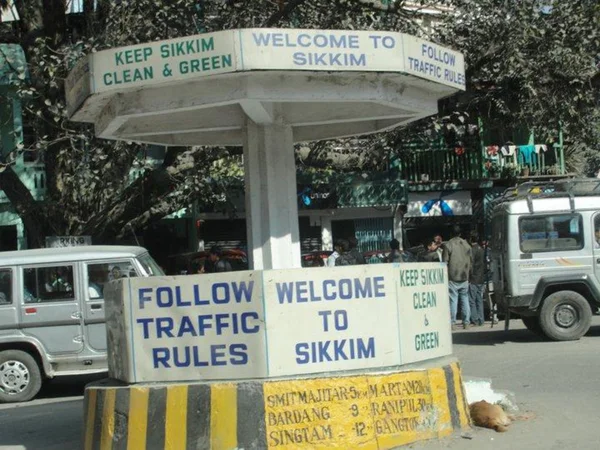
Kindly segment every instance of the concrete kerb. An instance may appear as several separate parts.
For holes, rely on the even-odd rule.
[[[105,380],[89,385],[85,393],[84,449],[196,449],[200,450],[269,449],[390,449],[422,440],[442,438],[471,426],[459,362],[449,357],[394,370],[345,373],[327,376],[229,382],[164,383],[128,385],[112,380]]]

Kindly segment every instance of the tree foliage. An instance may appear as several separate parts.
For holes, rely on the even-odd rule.
[[[467,64],[467,92],[452,99],[449,106],[453,111],[464,110],[483,118],[488,124],[505,128],[525,128],[534,130],[538,138],[547,139],[558,136],[559,123],[568,138],[572,167],[576,169],[581,155],[600,151],[598,133],[600,126],[598,110],[599,103],[598,86],[593,83],[598,77],[597,59],[600,55],[600,4],[596,1],[553,1],[525,0],[514,2],[499,0],[452,0],[456,13],[447,16],[436,32],[435,40],[464,52]]]
[[[240,175],[239,149],[211,148],[169,148],[164,158],[149,164],[147,147],[123,142],[112,142],[95,139],[92,127],[68,121],[62,83],[75,62],[85,54],[107,48],[178,37],[206,31],[248,27],[276,27],[360,29],[401,31],[426,37],[466,53],[468,91],[446,102],[444,114],[410,129],[376,135],[364,139],[318,143],[298,152],[301,164],[381,168],[399,142],[444,127],[456,130],[468,130],[468,117],[481,117],[506,127],[523,126],[534,128],[540,137],[555,135],[560,122],[577,154],[597,152],[599,127],[597,71],[593,58],[598,57],[600,12],[597,1],[560,2],[548,0],[552,10],[541,10],[539,0],[423,0],[410,2],[399,0],[83,0],[83,14],[65,14],[65,0],[13,0],[22,20],[11,24],[0,24],[0,41],[20,43],[26,51],[31,77],[20,81],[17,87],[24,101],[26,122],[33,126],[36,138],[34,148],[44,154],[47,173],[47,197],[44,202],[35,202],[10,166],[0,173],[0,183],[24,221],[33,245],[41,245],[46,234],[91,234],[97,242],[110,242],[131,227],[142,228],[196,200],[203,207],[212,207],[227,193],[227,180]],[[429,6],[454,7],[454,14],[447,14],[435,33],[423,26],[421,8]],[[368,158],[351,157],[358,147],[369,154]]]
[[[112,242],[132,227],[141,228],[197,200],[201,207],[213,207],[227,192],[227,180],[240,175],[239,149],[211,148],[169,148],[163,161],[150,166],[145,158],[148,148],[130,143],[104,141],[95,138],[92,127],[70,122],[67,117],[63,86],[64,80],[75,62],[85,54],[107,48],[178,37],[202,32],[233,28],[273,26],[283,27],[389,29],[418,32],[414,13],[400,8],[404,1],[352,0],[258,0],[250,2],[237,0],[155,0],[83,0],[83,14],[65,14],[65,0],[13,0],[21,20],[0,26],[0,41],[20,43],[25,50],[31,76],[17,85],[25,107],[25,121],[34,128],[35,146],[18,151],[36,150],[44,154],[47,176],[47,195],[43,202],[35,201],[10,166],[0,173],[0,185],[24,221],[32,246],[41,246],[47,234],[91,234],[96,242]],[[131,180],[132,170],[142,175]]]

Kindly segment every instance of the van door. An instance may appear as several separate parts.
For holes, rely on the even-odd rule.
[[[592,228],[593,232],[592,240],[593,238],[594,265],[595,277],[600,285],[600,211],[592,216],[593,226]]]
[[[17,304],[13,295],[14,289],[14,270],[11,268],[0,268],[0,336],[7,330],[15,330],[17,327]]]
[[[105,284],[110,281],[124,277],[134,277],[139,275],[130,259],[121,259],[117,260],[91,262],[84,264],[85,292],[85,297],[83,317],[84,319],[84,331],[88,345],[91,349],[102,352],[107,350],[107,341],[105,323],[104,296],[103,292]]]
[[[60,264],[62,265],[24,266],[21,270],[21,280],[19,284],[23,301],[19,315],[20,322],[23,333],[39,340],[49,354],[80,353],[83,349],[82,318],[78,286],[76,284],[75,269],[74,264]]]

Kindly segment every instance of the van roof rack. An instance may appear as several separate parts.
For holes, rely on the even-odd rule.
[[[499,197],[493,202],[498,204],[521,199],[526,199],[530,213],[533,213],[533,198],[544,198],[569,197],[571,211],[575,209],[574,204],[574,198],[578,196],[600,196],[600,179],[594,178],[582,178],[543,182],[525,182],[513,188],[509,188]]]

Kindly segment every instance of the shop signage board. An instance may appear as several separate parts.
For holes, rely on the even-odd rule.
[[[47,236],[45,240],[46,247],[51,248],[71,247],[76,246],[81,246],[92,245],[92,241],[91,236]]]
[[[413,193],[409,193],[408,200],[407,211],[404,217],[416,217],[457,216],[472,215],[472,201],[470,191],[431,191],[433,192]]]
[[[127,382],[143,382],[263,378],[305,374],[325,373],[372,368],[392,367],[452,354],[446,268],[444,263],[415,263],[411,264],[386,264],[347,267],[234,272],[230,273],[171,277],[133,278],[112,283],[106,290],[109,345],[109,368],[112,376]]]

